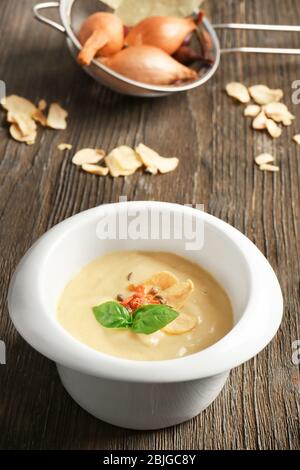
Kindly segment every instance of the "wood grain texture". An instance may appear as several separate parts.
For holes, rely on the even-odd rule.
[[[300,78],[300,57],[245,55],[225,55],[214,78],[203,87],[182,95],[153,100],[131,98],[118,95],[98,85],[81,72],[70,57],[62,35],[34,21],[31,11],[34,0],[0,0],[0,20],[1,42],[0,78],[6,82],[8,93],[16,93],[35,100],[41,98],[59,101],[70,111],[69,128],[64,132],[40,131],[38,141],[31,147],[19,144],[9,138],[3,115],[0,131],[0,245],[1,298],[0,337],[7,345],[7,365],[0,368],[0,448],[25,449],[300,449],[299,414],[300,379],[298,367],[292,364],[292,341],[300,338],[299,323],[299,290],[300,150],[292,141],[292,134],[300,132],[300,107],[291,104],[292,81]],[[207,211],[235,226],[249,237],[265,254],[277,273],[284,293],[285,315],[281,329],[270,345],[254,359],[232,371],[230,379],[219,397],[206,411],[191,421],[169,429],[152,432],[137,432],[119,429],[96,420],[77,406],[64,390],[59,381],[54,364],[30,348],[17,333],[9,320],[6,303],[9,280],[19,260],[32,243],[50,227],[69,216],[104,202],[117,201],[120,195],[127,195],[129,200],[151,199],[184,203],[203,203]],[[162,154],[178,156],[181,161],[178,170],[171,174],[154,177],[139,173],[126,179],[99,178],[82,173],[70,163],[71,153],[58,152],[57,143],[70,141],[75,147],[94,146],[110,149],[119,144],[133,145],[141,141],[159,150]],[[295,124],[285,130],[280,139],[272,141],[268,135],[250,130],[250,121],[242,118],[242,107],[233,103],[223,92],[225,84],[233,79],[248,84],[263,83],[284,89],[286,102],[297,117]],[[297,24],[300,20],[300,2],[296,0],[212,0],[205,3],[215,23],[230,21]],[[299,47],[299,35],[234,32],[223,32],[219,34],[223,45],[275,45]],[[261,173],[253,163],[254,156],[262,151],[274,154],[280,166],[280,174]]]

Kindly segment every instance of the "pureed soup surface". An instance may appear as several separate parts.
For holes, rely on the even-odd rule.
[[[81,342],[97,350],[110,355],[137,360],[163,360],[181,357],[195,353],[210,346],[219,340],[229,332],[233,326],[233,315],[230,301],[224,290],[210,274],[195,264],[172,253],[160,252],[113,252],[97,259],[85,266],[66,286],[59,301],[57,314],[58,320],[67,331]],[[176,310],[189,320],[189,330],[180,334],[180,328],[175,328],[175,334],[170,334],[165,331],[172,331],[172,322],[164,329],[148,335],[135,333],[129,329],[111,329],[103,327],[96,319],[91,308],[109,300],[115,300],[118,294],[128,297],[133,293],[128,291],[129,284],[140,284],[155,274],[162,271],[167,271],[178,277],[179,281],[191,280],[194,285],[194,289],[185,302],[183,306]],[[132,274],[129,282],[128,273]]]

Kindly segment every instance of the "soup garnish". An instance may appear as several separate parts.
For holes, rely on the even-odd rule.
[[[169,334],[181,334],[191,329],[195,326],[196,322],[186,314],[179,313],[174,309],[181,307],[194,288],[192,281],[179,282],[177,278],[172,273],[165,271],[156,273],[139,285],[129,284],[127,290],[134,293],[125,299],[122,294],[118,294],[115,301],[108,301],[94,307],[93,310],[96,320],[105,328],[120,328],[124,329],[129,328],[134,332],[140,334],[151,334],[166,327],[165,332]],[[131,278],[132,273],[127,276],[127,280]],[[168,325],[174,322],[173,328],[171,324],[167,329]],[[173,321],[177,318],[177,322]]]

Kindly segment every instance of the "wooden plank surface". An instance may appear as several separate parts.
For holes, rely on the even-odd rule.
[[[0,20],[1,42],[0,79],[5,81],[8,93],[16,93],[35,100],[41,98],[62,102],[70,113],[68,130],[62,132],[42,131],[35,145],[28,147],[9,139],[3,113],[0,131],[0,246],[1,298],[0,337],[7,346],[7,364],[0,367],[0,448],[42,449],[299,449],[299,404],[300,388],[299,367],[292,363],[292,341],[300,338],[299,323],[299,291],[300,149],[290,140],[295,132],[300,133],[300,107],[291,104],[292,82],[300,77],[300,58],[291,56],[225,55],[214,78],[204,86],[185,94],[155,100],[139,99],[121,96],[101,87],[79,70],[69,55],[63,35],[33,20],[31,10],[34,0],[0,0]],[[77,406],[66,393],[59,381],[54,364],[30,348],[17,333],[8,318],[6,299],[10,277],[19,260],[32,243],[50,227],[69,216],[104,202],[117,201],[120,195],[127,195],[129,200],[151,199],[184,203],[203,203],[207,211],[232,224],[248,236],[265,254],[277,273],[284,293],[285,313],[282,327],[273,342],[254,359],[232,371],[230,379],[219,397],[206,411],[191,421],[169,429],[152,432],[137,432],[116,428],[96,420]],[[133,145],[141,141],[159,150],[162,154],[179,156],[181,162],[177,171],[168,175],[153,177],[139,173],[127,179],[96,178],[82,173],[70,163],[70,154],[57,151],[57,143],[72,142],[74,147],[95,146],[109,149],[119,144]],[[235,80],[248,84],[263,83],[285,90],[285,100],[297,117],[296,123],[276,141],[250,129],[250,121],[242,118],[242,108],[234,104],[223,92],[226,83]],[[296,0],[212,0],[205,3],[214,22],[237,21],[296,24],[300,22],[300,2]],[[239,31],[219,33],[222,44],[299,46],[299,34],[256,34]],[[252,158],[261,151],[274,153],[280,165],[280,174],[262,173],[255,167]]]

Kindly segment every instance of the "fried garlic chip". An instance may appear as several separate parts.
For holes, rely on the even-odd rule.
[[[39,109],[37,109],[35,113],[32,116],[32,117],[35,121],[39,123],[44,127],[48,126],[47,125],[47,118],[43,111]]]
[[[142,164],[136,152],[131,148],[125,145],[122,145],[112,150],[108,156],[105,159],[106,164],[109,169],[111,176],[115,177],[122,176],[127,176],[133,174]]]
[[[180,282],[165,290],[163,293],[164,298],[167,304],[177,310],[181,308],[184,304],[194,289],[194,284],[190,279],[184,282]],[[197,321],[195,317],[187,314],[183,312],[180,312],[178,317],[172,322],[165,326],[162,330],[166,333],[172,335],[176,335],[183,334],[193,329],[196,325]]]
[[[19,142],[23,142],[27,144],[27,145],[31,145],[35,142],[37,134],[36,130],[31,133],[30,135],[24,136],[21,131],[17,123],[12,123],[9,129],[10,134],[13,138],[15,140]]]
[[[194,283],[190,280],[185,281],[177,283],[167,289],[163,291],[163,296],[166,303],[175,309],[179,309],[183,306],[187,299],[194,290]]]
[[[9,131],[11,135],[16,141],[21,142],[27,143],[29,146],[35,142],[37,135],[37,128],[36,124],[32,118],[28,114],[9,111],[7,117],[8,122],[13,123],[10,127]]]
[[[136,151],[146,168],[149,173],[156,174],[159,172],[162,173],[167,173],[175,170],[178,165],[179,161],[177,158],[168,158],[162,157],[156,152],[150,148],[145,145],[141,143],[137,146]]]
[[[11,95],[6,97],[1,100],[1,104],[3,108],[7,110],[7,121],[12,124],[9,129],[10,134],[13,138],[15,140],[19,142],[23,142],[29,145],[33,144],[35,142],[37,134],[36,127],[33,117],[37,110],[36,106],[30,101],[22,97],[15,95]]]
[[[143,281],[143,285],[155,287],[161,290],[164,290],[169,288],[176,284],[178,284],[178,278],[174,275],[171,273],[167,271],[162,271],[154,274],[148,279],[144,282]]]
[[[30,101],[24,98],[17,95],[11,95],[6,97],[5,97],[1,100],[1,104],[4,109],[13,114],[25,114],[28,116],[32,117],[32,116],[37,110],[36,106]]]
[[[75,153],[75,154],[72,159],[72,163],[78,166],[82,166],[84,164],[95,164],[102,160],[103,159],[105,155],[105,151],[101,149],[85,148],[84,148]]]
[[[8,115],[8,121],[17,124],[22,135],[24,137],[32,136],[35,132],[37,127],[34,121],[29,115],[22,113],[11,113],[11,111]]]
[[[47,104],[46,100],[42,99],[40,101],[39,99],[38,105],[39,106],[37,106],[40,111],[44,111],[46,109],[47,105]]]
[[[52,103],[50,106],[47,119],[47,126],[53,129],[59,130],[63,130],[67,128],[67,121],[66,121],[68,114],[68,112],[64,109],[57,103]]]
[[[181,312],[177,318],[162,329],[162,331],[170,335],[177,335],[186,333],[191,330],[196,326],[197,321],[195,317]]]
[[[159,293],[166,304],[177,310],[181,308],[194,290],[194,285],[192,281],[188,279],[188,281],[180,282],[176,276],[170,272],[166,271],[162,271],[154,274],[143,283],[143,285],[155,287],[159,289]],[[197,322],[195,317],[182,312],[181,311],[175,320],[164,327],[161,331],[171,335],[177,335],[185,333],[194,328]]]
[[[108,173],[108,168],[101,166],[93,164],[87,164],[87,163],[82,165],[82,170],[88,173],[93,174],[99,176],[106,176]]]

